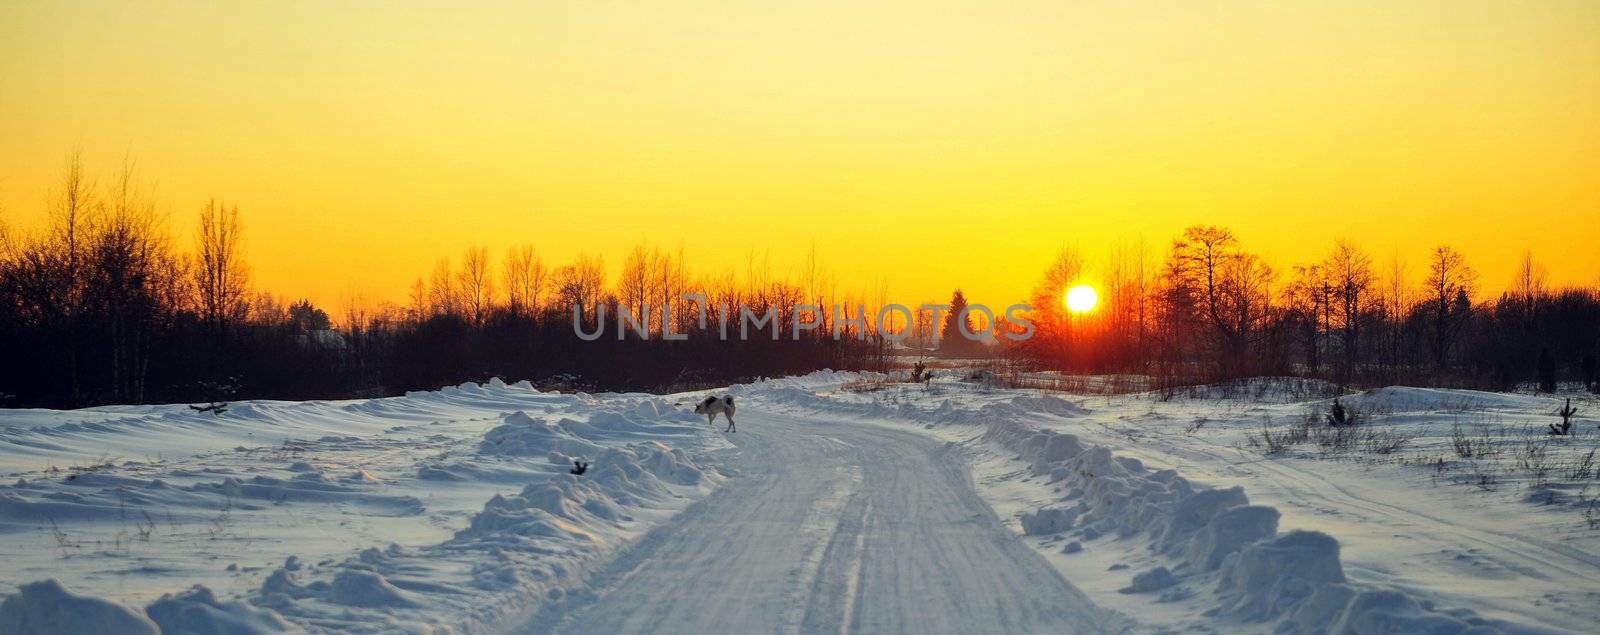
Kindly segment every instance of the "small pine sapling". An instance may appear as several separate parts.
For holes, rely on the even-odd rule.
[[[1558,410],[1557,414],[1561,417],[1562,421],[1559,425],[1553,424],[1549,425],[1551,435],[1564,436],[1571,434],[1571,425],[1570,418],[1577,410],[1571,406],[1571,401],[1569,397],[1565,403],[1564,407]]]
[[[921,361],[917,361],[914,366],[910,377],[912,383],[922,383],[931,377],[926,371],[926,365]]]
[[[225,413],[229,406],[227,399],[232,397],[238,391],[236,380],[231,380],[226,382],[200,382],[199,387],[201,391],[209,395],[209,402],[204,405],[190,405],[191,410],[201,413],[212,413],[219,416]]]
[[[1353,418],[1349,416],[1344,408],[1336,397],[1331,407],[1330,412],[1326,417],[1330,426],[1339,427],[1349,425],[1353,423]]]

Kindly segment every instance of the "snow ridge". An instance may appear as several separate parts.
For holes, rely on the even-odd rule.
[[[1150,470],[1136,459],[1114,456],[1109,448],[1085,443],[1074,435],[1036,429],[1012,418],[990,419],[982,438],[1019,454],[1035,476],[1046,476],[1065,490],[1059,505],[1044,507],[1021,517],[1025,534],[1052,534],[1071,530],[1089,541],[1102,535],[1141,540],[1176,564],[1141,573],[1124,593],[1161,593],[1164,600],[1181,599],[1187,588],[1211,587],[1215,605],[1207,615],[1250,623],[1275,622],[1276,633],[1477,633],[1498,632],[1497,625],[1466,609],[1442,611],[1399,591],[1363,588],[1346,580],[1341,564],[1338,540],[1322,532],[1302,530],[1278,532],[1279,511],[1271,507],[1251,505],[1242,488],[1203,489],[1170,470]]]
[[[682,491],[712,486],[721,478],[693,463],[681,450],[650,442],[603,449],[585,476],[558,478],[525,486],[517,495],[493,497],[453,539],[441,544],[411,551],[392,545],[387,549],[369,548],[353,558],[310,574],[297,571],[288,563],[274,573],[251,600],[254,605],[271,608],[296,622],[346,632],[408,630],[425,623],[446,632],[486,632],[528,609],[526,598],[559,599],[568,587],[578,583],[586,567],[638,532],[635,521],[643,517],[669,514],[684,505]],[[516,412],[506,418],[512,426],[544,426]],[[548,458],[553,465],[570,465],[568,456],[551,449]],[[439,572],[441,561],[467,564],[464,571]]]

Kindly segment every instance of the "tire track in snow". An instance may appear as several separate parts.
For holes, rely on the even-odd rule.
[[[841,522],[840,515],[848,500],[862,482],[862,474],[859,467],[838,466],[833,471],[834,488],[830,494],[815,501],[798,529],[803,539],[809,542],[805,556],[798,565],[782,622],[782,631],[788,633],[800,633],[811,593],[824,558],[838,532]]]
[[[856,533],[849,568],[845,575],[846,587],[843,596],[845,603],[840,622],[839,633],[847,633],[853,625],[853,619],[861,585],[862,566],[865,548],[866,527],[870,525],[872,511],[870,501],[864,514],[865,519],[862,525],[862,530]]]
[[[1126,619],[1099,608],[1002,524],[975,492],[964,463],[937,442],[919,434],[837,419],[790,416],[766,411],[754,401],[742,409],[740,432],[729,437],[739,448],[727,481],[715,492],[656,529],[589,578],[589,585],[511,632],[612,633],[800,632],[947,633],[1095,633],[1125,631]]]

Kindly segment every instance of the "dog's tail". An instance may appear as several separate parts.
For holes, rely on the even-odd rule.
[[[732,406],[734,402],[733,396],[725,396],[724,399],[725,405]]]

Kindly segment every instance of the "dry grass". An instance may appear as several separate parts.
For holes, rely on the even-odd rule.
[[[1474,434],[1468,435],[1463,429],[1460,422],[1456,422],[1453,427],[1450,442],[1452,448],[1458,457],[1464,459],[1493,459],[1499,456],[1501,450],[1491,437],[1486,426],[1479,425]]]
[[[886,390],[895,385],[903,383],[884,378],[864,378],[848,381],[841,385],[840,390],[851,393],[863,393],[878,392]]]

